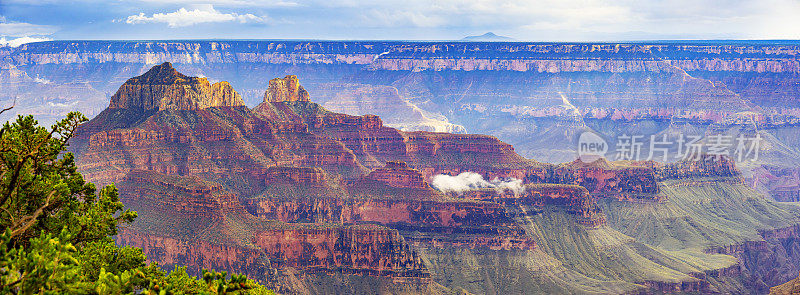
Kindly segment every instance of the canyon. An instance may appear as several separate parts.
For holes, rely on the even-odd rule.
[[[0,85],[7,90],[0,101],[19,100],[19,112],[40,115],[44,122],[77,104],[92,120],[80,127],[70,146],[85,177],[98,184],[119,183],[124,203],[141,213],[137,223],[121,232],[117,242],[142,247],[152,259],[164,263],[232,270],[248,274],[285,293],[325,293],[311,286],[334,282],[343,289],[378,285],[424,293],[461,290],[473,293],[518,293],[526,289],[548,293],[632,293],[653,291],[676,292],[762,293],[797,276],[797,268],[779,261],[798,261],[796,236],[790,229],[800,222],[800,207],[778,202],[796,200],[800,115],[792,86],[798,71],[796,45],[779,42],[660,43],[606,44],[282,41],[115,42],[110,41],[61,41],[30,44],[0,52]],[[756,159],[734,163],[736,156],[691,159],[613,159],[613,152],[592,163],[574,159],[579,134],[595,131],[618,151],[620,136],[700,136],[707,152],[714,135],[763,137]],[[456,175],[472,171],[487,179],[518,179],[525,185],[522,193],[492,188],[477,188],[446,194],[429,186],[434,175]],[[646,156],[653,148],[644,143],[640,152]]]
[[[389,126],[405,131],[426,131],[489,134],[513,146],[521,156],[543,162],[560,163],[574,161],[578,136],[585,131],[599,132],[609,143],[610,151],[617,148],[616,138],[626,134],[640,135],[646,139],[653,135],[712,135],[724,130],[757,130],[764,140],[757,164],[742,168],[745,179],[760,191],[780,200],[793,200],[800,190],[794,176],[800,161],[800,138],[796,137],[800,114],[795,87],[800,69],[797,44],[787,41],[708,41],[612,43],[439,42],[368,41],[61,41],[34,43],[0,51],[0,84],[4,89],[0,102],[18,105],[5,119],[20,113],[33,114],[47,123],[75,108],[92,117],[103,111],[118,85],[158,63],[169,61],[185,73],[234,84],[245,105],[252,107],[263,102],[269,83],[264,79],[293,75],[303,78],[305,93],[314,93],[315,101],[330,110],[351,115],[377,114]],[[650,149],[646,143],[641,150],[646,157]],[[296,128],[290,124],[275,128]]]

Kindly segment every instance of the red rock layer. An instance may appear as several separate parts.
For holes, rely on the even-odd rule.
[[[479,189],[467,191],[461,195],[462,198],[494,202],[503,204],[512,211],[537,211],[546,205],[562,206],[566,208],[568,212],[574,214],[577,218],[578,223],[588,227],[597,227],[606,224],[606,217],[598,206],[595,200],[584,187],[576,185],[550,184],[527,184],[523,193],[519,194],[509,191],[500,191],[493,189]]]
[[[304,224],[291,224],[261,220],[247,213],[235,195],[225,192],[221,186],[192,177],[171,176],[148,171],[132,171],[120,185],[122,199],[140,213],[139,219],[123,234],[118,237],[119,244],[141,246],[150,258],[163,264],[186,264],[198,267],[241,270],[256,277],[263,275],[263,267],[281,268],[289,266],[308,271],[342,271],[361,274],[422,277],[427,276],[421,263],[396,230],[376,225],[355,226]]]
[[[325,272],[344,267],[344,273],[354,273],[366,275],[384,275],[417,277],[426,276],[422,262],[409,248],[397,231],[383,227],[367,226],[351,226],[349,227],[317,228],[310,227],[281,229],[272,229],[259,232],[253,239],[253,243],[268,254],[272,260],[277,262],[276,267],[292,267],[304,269],[313,272],[318,271]]]
[[[381,167],[387,161],[404,161],[421,171],[424,177],[428,178],[443,171],[484,171],[489,174],[507,177],[523,178],[539,168],[541,164],[521,157],[515,153],[513,147],[491,136],[422,132],[404,132],[383,126],[381,119],[374,115],[354,116],[329,112],[317,104],[308,101],[272,100],[267,98],[276,96],[270,92],[283,93],[290,93],[289,83],[279,84],[275,83],[272,91],[268,90],[262,103],[255,108],[254,112],[286,126],[290,130],[308,130],[318,135],[333,139],[345,145],[358,159],[365,166],[369,168]]]
[[[328,171],[345,175],[361,174],[364,169],[358,162],[355,156],[339,142],[306,132],[281,132],[274,123],[255,114],[243,107],[217,107],[191,111],[174,111],[136,112],[126,109],[108,109],[78,129],[71,148],[76,154],[82,173],[95,182],[103,183],[118,182],[130,170],[141,169],[186,176],[199,176],[209,180],[227,179],[234,175],[234,182],[228,182],[237,192],[251,194],[259,191],[264,185],[267,169],[274,166],[319,167]]]
[[[202,269],[209,269],[226,270],[247,275],[252,278],[260,278],[271,266],[270,260],[264,255],[262,250],[254,247],[244,247],[232,244],[224,244],[208,242],[201,239],[186,239],[156,235],[139,231],[134,228],[120,228],[116,238],[116,244],[141,248],[149,261],[157,262],[162,266],[185,266],[190,273],[199,274]],[[138,218],[146,218],[145,215]]]
[[[375,169],[366,176],[367,179],[382,182],[390,186],[400,188],[404,187],[409,188],[428,188],[428,183],[423,178],[422,174],[417,170],[409,168],[405,162],[393,161],[388,161],[385,167]]]
[[[606,223],[606,216],[602,213],[595,200],[589,193],[587,189],[581,186],[567,185],[555,185],[540,184],[536,185],[526,185],[526,198],[530,198],[535,202],[541,202],[545,204],[554,204],[564,206],[568,209],[568,212],[575,214],[579,223],[589,227],[596,227]]]
[[[151,208],[165,212],[178,212],[195,216],[207,217],[211,219],[221,219],[228,212],[241,208],[238,198],[234,195],[226,191],[219,184],[206,182],[196,177],[175,177],[149,171],[135,170],[130,172],[119,186],[120,190],[124,191],[126,202],[134,202],[138,204],[146,204]]]
[[[243,200],[249,211],[262,218],[287,222],[346,223],[375,222],[395,228],[447,236],[439,240],[463,247],[491,247],[495,248],[508,246],[508,249],[532,249],[535,245],[506,213],[502,205],[490,202],[446,201],[399,199],[328,198],[319,198],[315,197],[301,198],[262,197]],[[476,243],[467,243],[472,240]]]

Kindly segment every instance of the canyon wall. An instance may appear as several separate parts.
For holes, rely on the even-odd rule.
[[[477,266],[483,269],[503,269],[509,265],[537,268],[539,261],[577,273],[576,289],[601,282],[645,285],[657,289],[706,290],[714,280],[699,279],[694,275],[717,272],[729,279],[727,257],[714,256],[713,264],[704,263],[683,248],[660,248],[646,239],[672,234],[670,226],[648,226],[659,231],[652,237],[610,228],[633,215],[674,204],[663,198],[659,181],[680,180],[692,189],[733,179],[732,186],[722,194],[747,192],[732,160],[660,164],[650,161],[606,161],[547,164],[521,157],[515,148],[493,136],[401,131],[384,126],[378,116],[336,114],[307,99],[298,80],[290,76],[271,82],[260,105],[253,109],[224,103],[235,95],[221,95],[218,106],[200,107],[207,99],[199,95],[186,95],[167,104],[181,107],[160,107],[163,101],[150,90],[135,91],[124,101],[141,103],[114,104],[78,130],[70,149],[75,152],[79,168],[92,182],[120,181],[122,199],[141,215],[119,242],[140,245],[150,254],[166,261],[191,263],[197,267],[231,268],[231,261],[247,256],[240,270],[256,277],[267,266],[284,270],[298,269],[303,273],[424,279],[447,268],[422,258],[419,251],[455,254],[468,267],[476,259],[508,259]],[[526,184],[523,192],[475,190],[454,197],[431,189],[425,181],[438,174],[456,175],[469,170],[491,180],[516,178]],[[742,218],[724,223],[735,229],[752,220],[768,219],[759,229],[773,229],[790,224],[790,217],[775,217],[776,212],[795,213],[751,195],[732,195],[729,200],[738,206],[718,206],[719,210],[744,209],[731,215]],[[188,89],[185,81],[198,81],[178,73],[167,63],[122,85],[148,81],[141,89],[156,89],[163,80]],[[575,116],[563,120],[556,134],[592,125]],[[689,224],[711,224],[709,220],[678,216],[668,219]],[[723,233],[737,246],[749,241],[733,232]],[[602,270],[609,261],[620,277],[607,277]],[[704,204],[705,195],[689,194],[690,204]],[[698,236],[717,235],[716,227],[703,227]],[[755,248],[745,250],[741,257],[765,252]],[[660,213],[684,212],[695,207],[685,206]],[[614,215],[601,211],[599,202],[603,201]],[[202,246],[192,250],[192,240],[202,241]],[[535,139],[549,145],[552,137]],[[587,261],[581,261],[580,255],[595,255]],[[553,284],[547,277],[536,284]],[[645,126],[656,130],[662,125],[654,124]],[[626,214],[612,211],[626,207]],[[666,192],[685,187],[676,185]],[[632,222],[651,222],[646,218]]]

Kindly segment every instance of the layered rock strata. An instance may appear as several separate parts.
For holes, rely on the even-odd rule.
[[[422,175],[418,170],[412,169],[404,162],[394,161],[387,161],[385,167],[375,169],[366,176],[366,179],[382,182],[390,186],[395,187],[418,188],[428,188],[428,184],[424,179]]]
[[[192,177],[171,176],[153,172],[136,170],[130,173],[120,185],[121,199],[141,214],[134,226],[123,230],[117,238],[118,243],[142,248],[150,258],[163,264],[189,265],[195,273],[201,268],[212,268],[236,270],[260,279],[267,269],[291,267],[310,272],[340,271],[353,274],[410,277],[426,277],[427,273],[419,260],[396,230],[376,225],[344,226],[333,224],[291,224],[261,221],[247,213],[237,197],[223,190],[221,186]]]

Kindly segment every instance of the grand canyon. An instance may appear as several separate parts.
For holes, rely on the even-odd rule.
[[[19,114],[33,114],[41,123],[50,123],[76,109],[92,119],[79,127],[68,144],[81,175],[98,186],[115,183],[125,207],[138,212],[138,218],[115,237],[116,244],[140,247],[150,260],[168,268],[184,265],[192,275],[209,268],[241,273],[282,294],[651,294],[656,293],[797,294],[800,268],[800,105],[800,44],[787,41],[703,41],[590,43],[344,41],[50,41],[0,48],[0,102],[16,107],[1,116],[5,121]],[[624,136],[637,135],[645,142],[635,157],[608,152],[590,160],[579,156],[580,137],[590,131],[619,152]],[[679,158],[675,144],[659,150],[647,140],[662,138],[675,142],[687,135],[706,147],[695,157]],[[723,156],[709,148],[723,136],[733,143],[740,138],[761,140],[743,157],[732,149]]]

